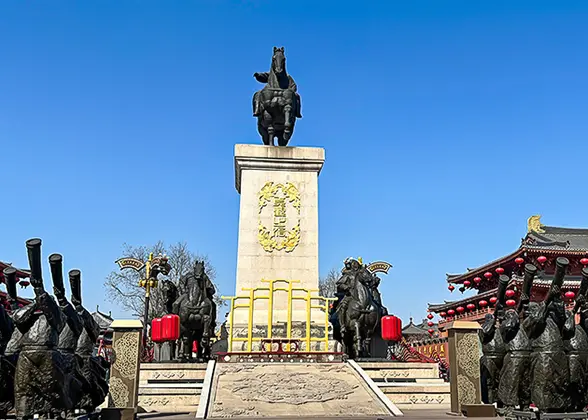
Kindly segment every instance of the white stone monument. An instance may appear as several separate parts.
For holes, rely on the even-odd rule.
[[[318,249],[318,176],[324,163],[325,153],[324,148],[296,147],[282,147],[242,144],[236,144],[235,149],[235,186],[240,195],[240,206],[236,290],[236,295],[246,294],[245,288],[268,287],[262,280],[284,279],[298,281],[297,287],[318,290],[319,272]],[[286,321],[287,292],[283,292],[283,299],[274,299],[273,319],[278,323]],[[254,324],[267,324],[267,301],[261,300],[254,307]],[[292,317],[293,322],[305,322],[307,312],[301,302],[293,302]],[[234,314],[234,325],[247,325],[248,311],[236,310]]]

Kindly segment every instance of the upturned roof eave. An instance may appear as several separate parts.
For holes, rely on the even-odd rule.
[[[446,279],[447,283],[458,284],[473,276],[480,276],[487,271],[491,271],[494,267],[499,266],[505,263],[514,259],[523,254],[527,250],[523,247],[520,248],[508,255],[492,261],[484,265],[462,274],[446,274]]]

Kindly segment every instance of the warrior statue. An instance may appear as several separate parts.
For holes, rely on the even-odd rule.
[[[352,259],[346,262],[340,278],[337,282],[337,291],[338,301],[334,304],[335,310],[330,314],[335,331],[334,335],[339,337],[346,353],[350,358],[369,357],[369,352],[371,339],[380,321],[383,311],[381,306],[375,301],[371,288],[374,276],[358,260]]]
[[[530,378],[528,373],[530,368],[531,343],[525,331],[521,326],[521,316],[524,320],[530,300],[530,294],[534,278],[537,272],[537,267],[531,264],[525,264],[524,272],[523,288],[517,310],[513,308],[505,310],[504,318],[499,327],[506,349],[506,353],[500,375],[498,390],[498,398],[504,405],[507,411],[512,412],[516,406],[527,408],[530,404]]]
[[[63,279],[63,257],[59,254],[51,254],[49,260],[54,288],[54,294],[60,307],[61,311],[66,322],[59,338],[59,342],[57,348],[61,354],[63,363],[62,367],[68,383],[62,385],[67,389],[71,399],[72,407],[59,406],[54,408],[61,409],[68,411],[78,406],[82,393],[82,386],[85,381],[80,371],[78,363],[75,355],[78,339],[82,331],[83,326],[82,321],[75,309],[67,299],[65,295],[65,289]]]
[[[563,335],[569,332],[563,330],[566,326],[566,315],[564,303],[561,298],[561,289],[569,262],[566,258],[561,257],[556,259],[556,269],[547,300],[540,302],[530,302],[528,314],[522,325],[531,340],[532,347],[531,362],[531,400],[541,412],[563,412],[570,407],[570,401],[568,385],[570,377],[568,359],[565,353]]]
[[[19,329],[14,327],[14,323],[11,317],[8,319],[11,331],[11,336],[7,336],[7,342],[2,359],[2,365],[0,375],[2,378],[2,385],[0,385],[0,416],[3,410],[7,412],[14,407],[14,376],[19,353],[22,334]],[[17,280],[16,276],[17,270],[12,267],[8,267],[3,270],[10,308],[12,313],[18,310],[19,306],[17,292]]]
[[[72,407],[72,403],[67,391],[67,378],[62,369],[62,359],[60,354],[56,349],[59,340],[59,336],[65,325],[65,320],[59,307],[50,295],[44,290],[41,266],[41,239],[31,239],[26,243],[31,274],[30,282],[34,289],[35,299],[32,303],[14,312],[13,318],[15,325],[23,335],[20,341],[21,347],[16,367],[15,379],[15,409],[17,419],[32,418],[35,414],[46,415],[52,413],[53,409],[61,406]]]
[[[109,364],[102,356],[93,356],[94,351],[100,332],[100,327],[90,313],[86,310],[82,304],[81,283],[81,271],[73,269],[69,271],[68,275],[72,294],[71,301],[82,322],[83,327],[77,343],[75,352],[81,371],[84,381],[83,393],[80,400],[79,407],[89,413],[93,413],[96,409],[105,399],[108,393],[109,388],[106,379]]]
[[[586,300],[586,294],[588,291],[588,268],[583,268],[582,273],[582,279],[575,305],[574,310],[568,313],[567,323],[567,327],[573,329],[573,336],[564,342],[566,352],[568,356],[568,361],[570,373],[569,395],[571,399],[571,410],[578,412],[582,411],[588,403],[587,393],[588,393],[587,383],[588,371],[588,306]],[[575,314],[580,310],[580,324],[574,325]]]
[[[173,304],[172,312],[180,316],[180,337],[182,344],[181,356],[184,361],[192,361],[192,342],[197,341],[197,359],[208,359],[210,355],[210,338],[214,336],[214,331],[216,324],[216,305],[214,301],[215,288],[205,271],[204,261],[196,261],[193,271],[182,277],[179,284],[183,286],[184,291]]]
[[[253,115],[258,118],[258,130],[265,145],[274,145],[274,138],[277,138],[279,146],[287,146],[288,142],[293,134],[296,118],[301,118],[301,101],[297,91],[297,86],[293,78],[286,72],[286,60],[283,47],[279,48],[274,47],[271,67],[269,72],[255,73],[254,76],[257,81],[266,85],[263,89],[255,93],[253,99]]]
[[[486,387],[488,394],[488,403],[492,404],[496,403],[498,408],[502,408],[503,405],[499,398],[498,391],[501,371],[506,353],[506,348],[499,329],[500,322],[504,319],[505,295],[509,280],[507,276],[501,275],[499,280],[498,293],[498,299],[494,314],[487,314],[484,323],[480,332],[481,337],[483,355],[481,361],[481,365],[483,372],[482,376],[486,378]]]
[[[0,305],[0,418],[6,418],[7,413],[13,408],[13,403],[14,395],[13,391],[14,385],[13,379],[14,373],[14,365],[12,360],[8,359],[5,355],[5,351],[14,329],[12,321],[4,305]],[[6,283],[16,283],[16,270],[11,267],[6,267],[3,272]]]

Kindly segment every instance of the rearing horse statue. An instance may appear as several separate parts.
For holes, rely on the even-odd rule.
[[[274,47],[271,68],[269,72],[255,73],[254,76],[257,81],[266,85],[263,89],[255,93],[253,99],[253,116],[258,117],[258,130],[265,145],[274,145],[274,138],[277,138],[279,146],[287,146],[288,142],[293,134],[296,118],[301,118],[301,101],[297,91],[297,86],[293,78],[286,72],[286,60],[283,47],[279,48]]]

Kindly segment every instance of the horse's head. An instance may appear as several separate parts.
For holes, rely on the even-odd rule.
[[[196,261],[194,267],[194,278],[198,281],[202,281],[205,277],[205,268],[204,261]]]
[[[286,60],[284,52],[284,47],[279,48],[275,47],[273,48],[272,67],[272,71],[277,74],[286,73]]]

